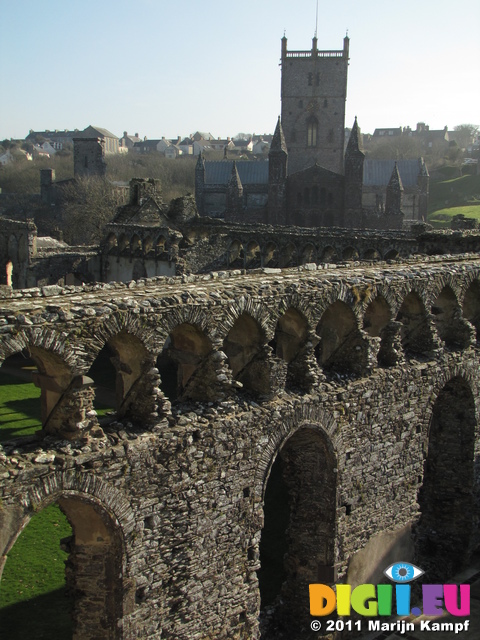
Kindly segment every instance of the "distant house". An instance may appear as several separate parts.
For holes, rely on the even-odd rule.
[[[193,135],[192,133],[190,137],[196,142],[203,140],[213,140],[214,138],[212,134],[210,133],[197,131]]]
[[[402,135],[402,127],[392,127],[388,128],[376,128],[372,137],[376,139],[384,137],[389,137],[398,136]]]
[[[194,152],[193,146],[194,144],[193,138],[187,137],[183,139],[177,144],[177,145],[184,155],[192,155]]]
[[[73,138],[79,135],[80,133],[78,129],[72,130],[53,130],[35,131],[30,129],[29,133],[24,140],[32,144],[41,144],[45,141],[49,142],[56,151],[61,150],[67,145],[73,145]]]
[[[234,142],[234,151],[240,154],[245,153],[251,153],[253,149],[253,142],[252,138],[247,140],[243,139],[236,139],[232,142]]]
[[[121,139],[120,137],[119,144],[120,146],[129,150],[133,149],[135,143],[142,141],[137,132],[133,135],[129,135],[127,131],[124,131]]]
[[[24,155],[27,160],[31,161],[33,158],[32,154],[29,153],[22,149],[17,148],[12,152],[9,148],[5,153],[0,156],[0,165],[4,166],[9,164],[15,160],[15,155]]]
[[[105,154],[119,153],[119,138],[112,133],[105,129],[99,127],[95,127],[90,125],[81,132],[80,131],[77,137],[82,138],[98,138],[104,141],[105,145],[104,147],[105,151]]]

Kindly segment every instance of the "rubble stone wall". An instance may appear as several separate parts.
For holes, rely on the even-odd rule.
[[[432,550],[461,542],[460,565],[478,545],[479,397],[480,260],[474,255],[412,259],[396,265],[306,266],[274,272],[267,269],[145,279],[136,282],[0,291],[0,359],[27,349],[37,364],[45,411],[44,428],[38,436],[5,443],[0,453],[0,551],[3,562],[23,526],[35,512],[56,500],[72,523],[71,566],[81,590],[75,605],[75,639],[92,638],[92,628],[101,624],[102,638],[259,639],[261,539],[264,522],[264,497],[273,463],[280,456],[289,496],[290,519],[285,582],[278,620],[292,629],[289,637],[302,637],[302,626],[308,626],[308,583],[319,581],[377,582],[389,560],[411,560],[442,573],[441,557]],[[471,515],[442,533],[440,513],[426,509],[422,491],[425,462],[432,455],[435,465],[464,467],[461,491],[468,490]],[[88,369],[107,342],[113,349],[121,402],[109,424],[99,423],[93,410]],[[445,487],[440,473],[426,489],[453,507],[456,474],[445,468]],[[449,457],[437,454],[439,447],[466,442]],[[165,387],[165,371],[176,372],[173,383]],[[459,437],[440,435],[445,426]]]

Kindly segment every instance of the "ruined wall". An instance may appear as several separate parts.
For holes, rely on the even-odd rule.
[[[458,543],[462,563],[478,543],[478,392],[480,308],[480,262],[475,255],[452,259],[426,258],[395,265],[315,268],[311,266],[272,273],[261,271],[164,278],[86,287],[51,287],[11,293],[0,305],[1,358],[28,347],[39,368],[45,414],[43,439],[22,439],[4,446],[0,454],[1,552],[7,555],[23,523],[37,510],[57,499],[72,523],[75,535],[71,552],[86,598],[94,596],[105,621],[101,638],[254,639],[259,637],[259,547],[264,521],[264,496],[273,462],[280,457],[290,501],[290,531],[282,606],[276,608],[277,623],[288,626],[291,637],[300,638],[308,619],[307,584],[322,577],[375,582],[390,560],[413,560],[442,574],[444,556],[432,552],[430,547]],[[449,443],[450,459],[435,459],[433,465],[454,465],[444,482],[455,485],[456,470],[466,468],[470,518],[442,533],[439,514],[427,509],[422,494],[425,460],[439,449],[428,438],[438,438],[437,417],[458,398],[460,407],[445,418],[462,446]],[[92,362],[107,342],[113,347],[120,395],[117,417],[99,425],[92,408],[87,375]],[[86,619],[83,599],[77,598],[75,638],[90,638],[98,618]],[[88,562],[96,548],[92,540],[99,533],[111,571]],[[442,477],[432,480],[439,496],[444,488]],[[446,502],[452,510],[454,501],[446,490]]]

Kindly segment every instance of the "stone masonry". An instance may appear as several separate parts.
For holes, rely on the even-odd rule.
[[[101,639],[251,640],[260,638],[261,540],[265,521],[264,500],[273,464],[280,460],[289,506],[283,586],[271,622],[293,639],[309,637],[308,583],[320,581],[378,582],[387,565],[400,558],[428,569],[429,580],[446,578],[451,570],[445,549],[459,549],[451,562],[460,566],[478,546],[479,370],[478,332],[480,328],[480,259],[475,254],[405,259],[402,263],[365,263],[217,272],[202,275],[141,279],[135,282],[0,291],[0,360],[27,349],[39,369],[34,378],[42,393],[43,430],[36,436],[6,443],[0,453],[0,553],[3,564],[19,533],[35,512],[57,501],[73,526],[68,579],[75,592],[74,640]],[[90,366],[107,343],[116,369],[117,415],[101,424],[94,410]]]

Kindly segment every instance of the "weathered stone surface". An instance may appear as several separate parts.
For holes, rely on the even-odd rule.
[[[146,279],[140,287],[100,285],[63,289],[60,295],[32,297],[23,292],[3,301],[0,316],[13,331],[2,335],[1,359],[28,348],[39,368],[45,419],[42,437],[4,443],[0,454],[1,555],[7,555],[26,519],[56,499],[74,527],[67,581],[78,594],[75,607],[76,638],[208,638],[259,638],[259,569],[264,559],[259,547],[265,520],[264,499],[274,463],[278,459],[290,507],[283,606],[275,608],[275,624],[291,625],[288,637],[302,637],[299,629],[308,623],[308,584],[324,576],[365,576],[384,569],[384,558],[367,553],[377,540],[392,541],[424,567],[443,580],[444,550],[453,544],[460,551],[454,562],[461,564],[478,544],[479,375],[480,357],[476,340],[480,322],[480,259],[468,256],[411,260],[393,265],[378,264],[248,273],[228,272],[206,281],[203,276]],[[107,342],[115,355],[118,414],[100,425],[93,410],[88,368]],[[18,324],[18,316],[44,318],[43,324]]]

